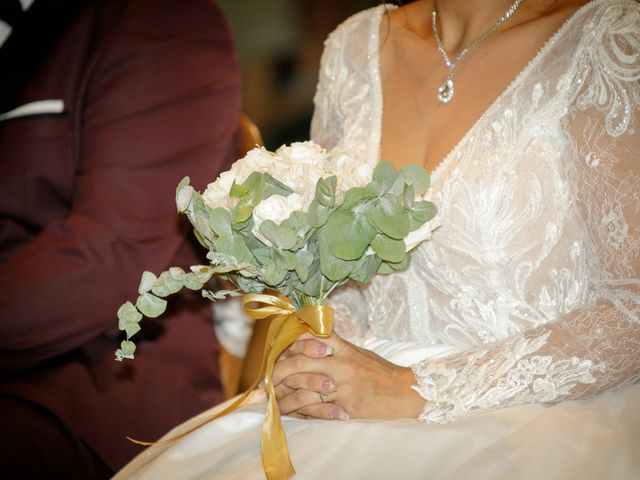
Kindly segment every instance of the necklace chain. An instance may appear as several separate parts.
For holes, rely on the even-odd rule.
[[[448,103],[453,98],[454,90],[453,76],[454,70],[457,65],[467,53],[479,45],[486,40],[492,35],[507,21],[512,17],[520,5],[523,0],[516,0],[507,10],[491,27],[465,47],[458,53],[453,61],[450,58],[442,44],[437,24],[437,13],[434,1],[434,8],[432,12],[432,28],[438,50],[444,60],[448,73],[447,77],[439,88],[437,98],[442,103]]]

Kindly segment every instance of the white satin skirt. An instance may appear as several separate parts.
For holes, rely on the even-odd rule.
[[[288,442],[290,456],[296,472],[295,479],[438,480],[559,479],[625,480],[640,479],[640,384],[625,388],[608,392],[588,401],[567,401],[551,405],[523,405],[470,416],[448,424],[429,424],[415,420],[356,420],[340,421],[304,420],[286,416],[282,419]],[[265,479],[261,464],[260,437],[265,401],[264,393],[257,389],[242,408],[201,428],[170,445],[149,447],[115,475],[115,480],[180,480],[195,479],[236,480]],[[394,344],[372,339],[366,346],[397,364],[408,365],[421,359],[438,357],[456,351],[446,347],[420,347]],[[223,404],[201,414],[175,428],[162,438],[171,438],[210,417],[227,404]]]

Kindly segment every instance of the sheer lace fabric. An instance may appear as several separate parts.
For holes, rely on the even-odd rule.
[[[635,382],[640,378],[640,129],[640,6],[631,0],[594,0],[577,11],[473,126],[432,175],[432,195],[442,224],[429,242],[418,248],[407,271],[376,279],[368,288],[344,290],[334,301],[339,310],[338,332],[358,344],[369,332],[380,338],[428,345],[445,344],[464,348],[463,352],[438,360],[426,360],[412,366],[418,382],[415,388],[427,401],[422,420],[441,423],[472,413],[523,403],[550,402],[590,396],[605,389]],[[380,24],[384,6],[353,16],[326,40],[311,138],[326,147],[339,147],[356,155],[362,162],[376,163],[379,159],[382,101],[378,57]]]

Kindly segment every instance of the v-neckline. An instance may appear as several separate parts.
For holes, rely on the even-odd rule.
[[[562,24],[546,41],[537,52],[512,80],[501,93],[497,96],[450,150],[446,155],[442,157],[430,173],[432,184],[450,164],[452,160],[484,121],[498,108],[498,104],[514,90],[544,58],[560,36],[567,30],[584,11],[599,2],[609,0],[591,0],[578,8]],[[376,123],[379,127],[377,131],[378,138],[373,142],[376,146],[375,158],[377,164],[380,160],[382,135],[382,120],[384,113],[384,102],[381,76],[380,71],[380,31],[385,13],[390,6],[379,6],[379,11],[377,21],[374,26],[377,37],[375,56],[370,64],[373,71],[373,80],[375,84],[375,89],[380,107],[377,113]],[[396,5],[391,5],[391,9],[397,9]]]

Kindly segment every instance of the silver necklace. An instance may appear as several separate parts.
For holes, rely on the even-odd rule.
[[[444,104],[449,103],[452,99],[454,95],[454,69],[467,53],[487,39],[499,29],[505,22],[511,18],[521,4],[522,0],[516,0],[498,20],[495,24],[463,49],[457,55],[453,61],[450,58],[443,47],[437,25],[437,14],[434,0],[434,8],[432,12],[432,28],[438,50],[444,60],[448,73],[444,81],[439,87],[437,91],[437,97],[440,102]]]

